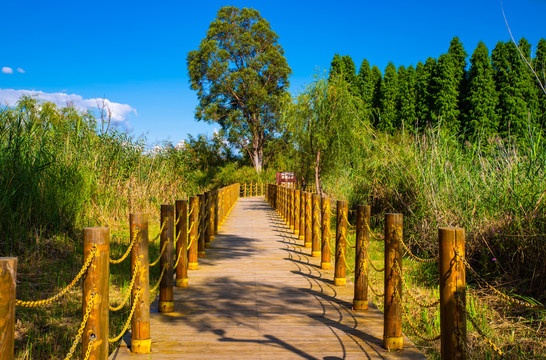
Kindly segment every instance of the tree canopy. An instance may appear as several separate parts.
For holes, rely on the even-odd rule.
[[[277,43],[278,35],[272,31],[269,23],[261,17],[257,10],[227,6],[220,9],[215,20],[210,25],[206,36],[201,42],[198,49],[188,53],[187,64],[192,89],[197,92],[199,103],[196,109],[196,118],[210,123],[217,122],[227,134],[229,141],[248,153],[258,173],[262,170],[264,157],[264,146],[268,140],[275,138],[280,131],[278,121],[283,105],[289,97],[287,92],[288,80],[291,70],[287,63],[282,47]]]

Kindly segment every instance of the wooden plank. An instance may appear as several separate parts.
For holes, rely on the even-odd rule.
[[[200,258],[199,269],[189,272],[189,288],[175,288],[173,313],[157,313],[157,301],[152,305],[151,322],[152,354],[135,356],[129,352],[130,334],[112,355],[110,359],[301,359],[426,359],[406,337],[403,351],[390,353],[383,349],[383,314],[370,302],[368,311],[356,313],[352,311],[353,285],[333,286],[333,270],[320,270],[320,258],[312,258],[310,252],[261,197],[240,198],[204,257]]]

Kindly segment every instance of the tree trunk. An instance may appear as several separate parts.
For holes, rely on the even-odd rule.
[[[317,152],[317,155],[315,167],[315,180],[316,190],[317,194],[321,197],[323,196],[322,191],[320,184],[320,174],[321,168],[320,163],[321,157],[320,159],[321,153],[319,149]]]
[[[260,174],[262,170],[263,164],[263,136],[264,135],[260,134],[253,139],[252,144],[252,152],[251,156],[253,164],[257,173]]]

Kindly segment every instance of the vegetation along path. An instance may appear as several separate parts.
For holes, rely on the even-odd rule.
[[[176,288],[174,296],[175,306],[173,313],[157,313],[157,301],[152,307],[151,322],[152,354],[134,355],[127,348],[130,343],[130,335],[112,355],[111,359],[176,359],[181,358],[196,359],[408,359],[426,359],[408,339],[404,338],[404,350],[397,353],[383,349],[383,315],[372,303],[369,310],[359,313],[352,311],[352,283],[342,287],[333,285],[333,270],[319,270],[320,259],[309,256],[310,249],[305,249],[262,197],[240,198],[204,258],[200,258],[199,269],[189,272],[189,288]]]

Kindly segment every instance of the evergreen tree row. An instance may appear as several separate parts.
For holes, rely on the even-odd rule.
[[[397,69],[391,61],[382,74],[379,68],[364,59],[358,72],[350,56],[335,55],[330,67],[330,77],[334,74],[341,75],[350,85],[351,93],[360,97],[373,114],[374,124],[379,130],[392,132],[397,129],[419,132],[428,126],[437,126],[450,133],[463,135],[467,140],[484,142],[496,136],[525,139],[530,131],[537,128],[546,129],[546,95],[544,91],[546,80],[546,39],[541,39],[536,47],[535,56],[531,57],[531,45],[522,37],[517,46],[512,42],[498,42],[491,54],[483,42],[479,43],[470,58],[470,67],[467,67],[467,55],[461,42],[456,36],[451,42],[448,51],[437,59],[429,57],[425,63],[420,62],[415,66],[401,66]],[[536,73],[529,70],[530,65]]]

